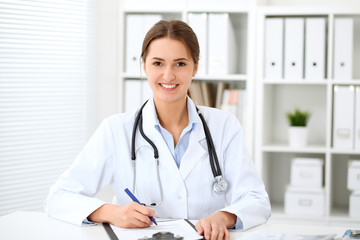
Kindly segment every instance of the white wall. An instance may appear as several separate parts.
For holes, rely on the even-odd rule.
[[[118,92],[117,84],[118,68],[119,65],[118,60],[118,40],[119,36],[118,32],[119,26],[119,17],[118,0],[97,0],[98,10],[98,73],[97,96],[98,103],[97,108],[97,122],[100,123],[105,118],[117,112]]]
[[[118,59],[118,46],[119,48],[118,40],[119,36],[118,32],[119,28],[119,17],[118,0],[97,0],[98,18],[98,70],[97,93],[97,125],[105,118],[117,112],[118,94],[118,87],[117,83],[118,75],[118,68],[119,64]],[[97,197],[105,201],[110,202],[113,195],[113,191],[109,185],[97,194]]]

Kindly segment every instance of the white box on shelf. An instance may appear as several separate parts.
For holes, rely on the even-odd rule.
[[[352,217],[360,217],[360,190],[356,191],[354,191],[350,194],[349,205],[349,216]]]
[[[354,144],[353,140],[354,126],[354,86],[334,86],[334,101],[333,124],[333,148],[344,148],[349,149],[353,148]]]
[[[323,173],[323,163],[324,163],[323,159],[313,158],[293,158],[291,166],[291,180],[290,182],[291,186],[297,187],[318,188],[318,189],[322,187]]]
[[[356,149],[360,149],[360,86],[357,86],[355,90],[355,125],[354,140],[354,144]]]
[[[288,214],[304,215],[311,216],[324,216],[325,212],[325,192],[323,188],[317,189],[295,188],[297,187],[288,186],[285,192],[285,213]]]
[[[298,80],[303,78],[303,63],[304,41],[304,18],[285,18],[285,39],[284,56],[285,54],[284,61],[284,78],[290,80]]]
[[[348,169],[347,184],[347,188],[350,190],[360,190],[360,160],[350,160],[348,163]]]
[[[132,111],[133,110],[138,108],[147,100],[152,97],[152,91],[146,79],[143,80],[125,80],[124,83],[124,89],[125,87],[124,96],[124,112]]]
[[[197,74],[199,75],[203,75],[207,74],[207,53],[208,49],[207,49],[208,19],[208,14],[206,13],[189,13],[188,16],[188,23],[192,29],[193,29],[197,36],[199,44],[200,50],[199,65]]]
[[[141,80],[125,80],[124,83],[124,90],[125,88],[124,95],[124,112],[127,112],[135,109],[141,106],[142,95],[141,86],[142,85]]]
[[[131,14],[126,16],[126,45],[125,64],[126,72],[131,73],[140,74],[140,62],[141,46],[143,38],[143,14]]]
[[[265,27],[265,78],[272,79],[282,79],[283,69],[283,18],[267,18],[265,21],[266,26]]]
[[[229,13],[209,13],[208,18],[208,74],[232,74],[236,73],[237,65],[236,57],[237,55],[237,49],[235,35],[233,26],[230,17]]]
[[[149,85],[147,80],[142,80],[141,84],[142,96],[141,95],[142,103],[143,103],[147,100],[153,97],[153,94],[152,90]]]
[[[353,37],[353,27],[354,23],[352,18],[335,18],[334,23],[334,79],[339,80],[348,80],[352,79],[352,69]]]
[[[325,79],[325,48],[326,42],[325,38],[326,32],[326,22],[325,18],[306,18],[306,24],[305,47],[305,79]]]
[[[126,17],[126,43],[125,52],[126,50],[125,57],[125,72],[135,74],[140,74],[140,67],[141,69],[140,59],[142,43],[147,32],[155,23],[162,19],[161,15],[157,14],[128,14]]]

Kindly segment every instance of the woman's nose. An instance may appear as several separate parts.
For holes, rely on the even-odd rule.
[[[169,66],[165,68],[163,74],[163,79],[167,81],[171,81],[175,79],[175,74],[171,66]]]

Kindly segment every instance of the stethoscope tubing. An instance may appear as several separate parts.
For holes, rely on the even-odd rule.
[[[198,108],[196,106],[196,109],[201,120],[203,124],[204,132],[205,132],[206,140],[208,148],[208,152],[210,160],[210,163],[214,177],[220,176],[222,175],[221,170],[214,145],[210,131],[203,116]]]
[[[136,172],[135,167],[136,169],[135,159],[136,161],[135,145],[136,129],[138,125],[140,133],[145,140],[150,144],[154,151],[154,156],[156,163],[157,172],[158,178],[161,194],[161,200],[162,198],[162,190],[158,167],[159,165],[159,159],[158,161],[159,155],[158,150],[156,146],[146,135],[143,130],[143,122],[142,111],[146,104],[147,104],[148,100],[141,106],[136,116],[134,124],[132,133],[131,148],[131,158],[133,162],[134,172],[134,182],[133,191],[135,191],[135,184],[136,178],[135,176]],[[223,179],[221,170],[216,152],[210,131],[204,117],[200,111],[197,106],[195,106],[198,114],[201,120],[204,130],[208,149],[209,159],[213,175],[216,181],[219,185],[221,181],[225,183]],[[217,192],[222,192],[226,190],[226,189],[218,191],[214,190]]]

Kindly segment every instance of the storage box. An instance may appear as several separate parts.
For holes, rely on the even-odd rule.
[[[358,191],[353,191],[350,196],[349,205],[349,216],[352,217],[360,217],[360,190],[356,190]]]
[[[360,190],[360,160],[350,160],[348,163],[348,171],[347,186],[349,190]]]
[[[321,188],[323,180],[323,159],[313,158],[293,158],[291,166],[291,186],[297,187],[316,188]]]
[[[317,189],[308,189],[292,187],[288,186],[285,192],[285,214],[292,214],[314,216],[324,216],[325,212],[325,192],[323,188]]]

